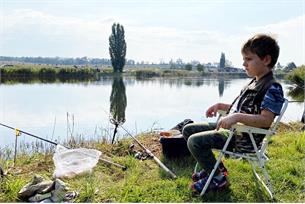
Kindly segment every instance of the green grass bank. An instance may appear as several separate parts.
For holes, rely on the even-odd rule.
[[[142,143],[147,147],[167,165],[179,177],[173,181],[168,175],[163,172],[153,160],[146,160],[142,161],[135,159],[133,154],[129,152],[129,145],[134,142],[130,139],[124,139],[111,146],[107,141],[91,142],[77,142],[71,143],[72,147],[83,147],[94,148],[102,151],[104,156],[109,156],[114,161],[128,167],[125,172],[120,169],[101,162],[97,164],[92,173],[83,174],[70,179],[64,179],[64,182],[69,186],[71,190],[77,190],[80,194],[73,202],[151,202],[155,203],[162,202],[305,202],[304,183],[305,141],[305,132],[300,130],[301,124],[281,125],[277,134],[272,138],[271,143],[268,148],[268,155],[270,160],[267,164],[267,168],[270,174],[275,193],[276,200],[270,200],[268,194],[263,191],[255,181],[252,173],[250,164],[246,161],[235,160],[227,157],[224,162],[229,172],[229,181],[231,185],[223,191],[219,192],[209,192],[203,198],[192,196],[189,186],[191,183],[191,176],[195,163],[194,159],[187,157],[174,160],[163,158],[158,134],[154,133],[148,133],[137,136]],[[30,181],[34,174],[38,174],[43,176],[48,179],[52,178],[54,167],[52,159],[52,153],[47,153],[21,154],[18,155],[16,164],[1,181],[0,196],[0,202],[20,202],[17,197],[17,193],[26,183]],[[6,161],[2,159],[0,163],[4,169],[8,169],[12,164],[12,160]]]

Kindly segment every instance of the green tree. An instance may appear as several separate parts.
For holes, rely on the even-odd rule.
[[[126,61],[125,57],[126,55],[126,44],[125,39],[124,28],[122,25],[114,23],[112,26],[112,33],[109,38],[109,51],[111,59],[111,62],[113,67],[113,71],[116,72],[122,72]]]
[[[199,63],[199,64],[196,65],[196,67],[197,71],[202,72],[203,72],[204,68],[204,66]]]
[[[296,100],[304,101],[304,94],[305,84],[304,86],[305,78],[305,65],[303,65],[299,67],[294,69],[293,71],[286,76],[286,78],[292,82],[293,86],[289,87],[289,89],[288,96],[292,97],[295,101]]]
[[[225,55],[222,51],[219,65],[220,68],[224,68],[225,66],[226,61],[225,56]]]
[[[189,71],[193,70],[192,69],[192,64],[189,63],[185,65],[185,69]]]

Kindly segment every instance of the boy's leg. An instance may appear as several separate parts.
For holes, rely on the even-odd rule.
[[[229,132],[230,131],[222,129],[218,131],[214,130],[206,131],[193,134],[189,137],[187,142],[188,148],[192,154],[193,156],[204,170],[208,173],[212,171],[216,161],[215,157],[212,151],[212,149],[222,149],[227,139]],[[233,141],[229,143],[228,149],[232,148]],[[219,172],[217,169],[216,176]]]
[[[216,123],[212,123],[205,122],[201,123],[194,123],[188,124],[183,128],[182,133],[183,136],[187,141],[189,137],[194,134],[197,133],[205,131],[214,130],[216,127]]]

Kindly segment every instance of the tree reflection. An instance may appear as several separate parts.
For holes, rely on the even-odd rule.
[[[121,74],[115,74],[113,78],[112,89],[110,97],[110,112],[112,117],[111,124],[112,122],[115,126],[112,142],[113,143],[114,141],[118,126],[123,124],[125,121],[125,112],[127,105],[127,101],[125,85],[123,81],[123,78]]]
[[[224,82],[224,78],[220,77],[219,80],[218,86],[219,96],[222,97],[224,92],[224,87],[225,83]]]

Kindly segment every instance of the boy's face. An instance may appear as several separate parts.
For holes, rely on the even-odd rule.
[[[259,79],[270,71],[270,69],[268,66],[271,60],[270,56],[268,55],[262,59],[255,54],[251,52],[245,52],[247,53],[242,53],[244,63],[243,64],[243,65],[245,68],[247,75],[251,77],[256,77],[256,79]]]

